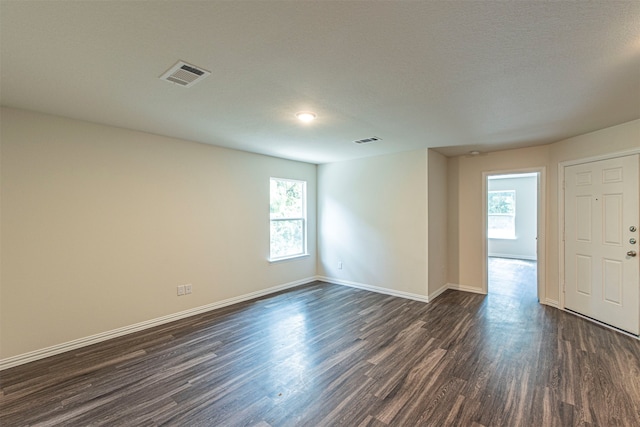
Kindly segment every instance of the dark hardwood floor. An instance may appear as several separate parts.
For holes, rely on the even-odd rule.
[[[325,283],[316,282],[292,290],[207,313],[0,372],[0,425],[5,426],[39,425],[210,426],[413,426],[418,425],[503,426],[640,425],[640,342],[559,310],[539,305],[535,299],[497,293],[485,296],[449,290],[428,304]]]

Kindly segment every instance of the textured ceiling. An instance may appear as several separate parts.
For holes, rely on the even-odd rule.
[[[432,146],[447,155],[543,144],[640,118],[640,1],[548,2],[537,1],[489,2],[328,2],[84,1],[0,1],[0,92],[2,105],[38,111],[318,164]],[[179,59],[212,71],[212,75],[188,89],[157,79]],[[318,120],[309,126],[297,122],[293,114],[303,109],[317,112]],[[357,146],[350,141],[377,135],[383,141]]]

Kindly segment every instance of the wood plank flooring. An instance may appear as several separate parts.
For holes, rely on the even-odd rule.
[[[556,309],[539,305],[535,299],[497,293],[485,296],[448,290],[429,304],[318,282],[284,292],[232,306],[0,372],[0,426],[81,426],[92,425],[129,426],[438,426],[452,425],[467,426],[640,426],[640,342]]]

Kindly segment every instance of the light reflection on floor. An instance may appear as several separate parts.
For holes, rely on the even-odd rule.
[[[537,293],[537,265],[536,261],[489,257],[488,262],[488,294],[485,300],[486,307],[485,316],[478,325],[486,330],[494,339],[485,341],[485,348],[489,354],[495,354],[507,352],[516,354],[520,349],[525,348],[538,332],[530,319],[539,312]]]
[[[307,346],[308,340],[308,329],[304,308],[292,310],[284,316],[280,312],[280,317],[273,320],[268,327],[269,341],[271,349],[270,356],[273,366],[269,371],[271,383],[277,388],[288,391],[306,389],[311,385],[312,379],[309,374],[310,359],[311,355]]]
[[[528,260],[488,257],[488,290],[489,294],[509,296],[523,301],[532,300],[537,300],[537,262],[533,260]]]

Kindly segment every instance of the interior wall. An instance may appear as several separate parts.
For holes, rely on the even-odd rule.
[[[459,242],[460,238],[459,233],[459,169],[460,157],[451,157],[447,159],[447,178],[446,183],[448,196],[447,197],[447,213],[448,261],[448,281],[452,284],[460,284],[459,274],[460,270],[459,257]]]
[[[284,284],[316,276],[316,166],[133,131],[13,109],[1,109],[1,266],[1,358],[5,358]],[[269,180],[270,175],[308,181],[308,245],[311,256],[288,262],[269,263]],[[177,285],[193,284],[193,294],[177,297]]]
[[[516,190],[515,238],[510,239],[488,238],[488,256],[533,260],[536,260],[537,244],[537,189],[538,181],[537,176],[526,176],[528,177],[488,179],[488,191]]]
[[[448,282],[448,238],[447,234],[448,226],[447,158],[433,150],[428,150],[428,293],[430,297],[439,294],[446,286]]]
[[[462,156],[458,157],[459,166],[458,171],[458,205],[459,267],[458,274],[460,287],[482,292],[483,278],[483,266],[485,262],[483,258],[483,247],[484,243],[483,232],[484,228],[483,213],[483,172],[515,170],[545,166],[548,164],[548,145],[536,147],[487,153],[476,156]]]
[[[545,281],[546,303],[557,304],[559,300],[558,223],[558,166],[560,162],[586,158],[640,148],[640,119],[630,122],[560,141],[549,145],[488,153],[477,156],[461,156],[448,159],[450,197],[455,197],[455,201],[449,203],[450,242],[457,238],[458,252],[450,251],[450,280],[471,290],[482,292],[483,271],[482,246],[482,232],[484,225],[482,221],[482,188],[483,172],[501,172],[542,167],[546,167],[546,228],[538,232],[545,237],[546,266]],[[453,225],[452,222],[457,215],[457,220]]]
[[[376,287],[426,298],[427,294],[427,149],[410,152],[321,165],[318,171],[319,275],[338,281]]]

